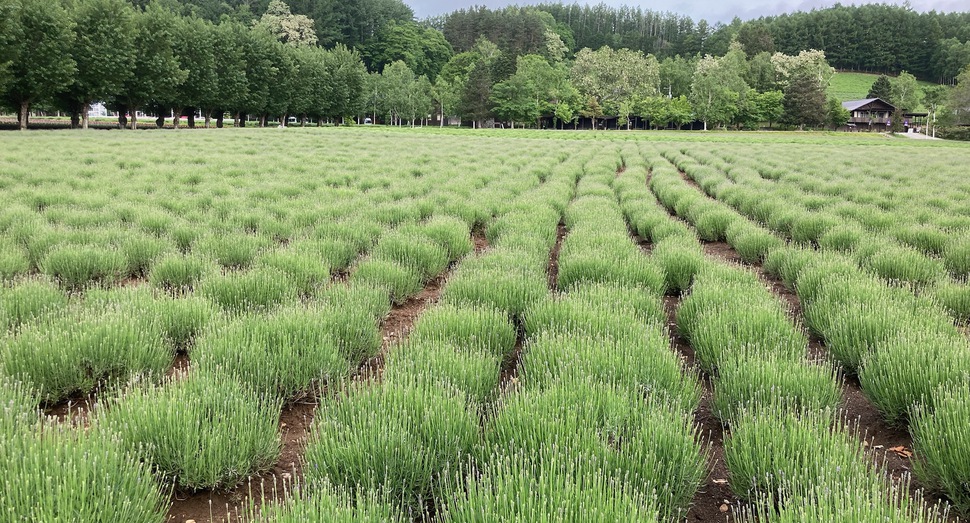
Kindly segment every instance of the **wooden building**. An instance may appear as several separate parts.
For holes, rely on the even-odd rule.
[[[893,105],[879,98],[872,98],[870,99],[856,100],[843,102],[842,105],[850,114],[848,125],[849,130],[859,130],[883,132],[888,131],[891,125],[892,117],[896,109]]]

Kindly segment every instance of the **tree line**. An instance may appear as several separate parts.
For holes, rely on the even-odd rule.
[[[421,124],[434,113],[442,124],[449,118],[460,118],[479,126],[501,121],[513,126],[571,126],[581,118],[595,127],[607,120],[619,127],[679,128],[692,121],[741,129],[779,123],[793,127],[839,127],[849,119],[839,102],[824,94],[834,70],[828,52],[811,48],[779,52],[768,25],[777,19],[763,19],[737,27],[721,52],[699,52],[728,33],[725,25],[710,32],[710,38],[678,37],[696,30],[689,19],[637,9],[543,5],[537,8],[471,9],[419,24],[393,0],[361,0],[350,4],[376,8],[322,30],[317,17],[299,13],[281,0],[266,0],[265,8],[244,2],[181,1],[71,0],[0,0],[0,103],[17,112],[21,127],[26,128],[31,108],[55,109],[69,113],[75,126],[86,127],[89,105],[101,101],[120,113],[121,124],[136,127],[138,111],[158,115],[161,126],[167,114],[204,117],[206,126],[221,126],[227,114],[240,126],[253,116],[264,126],[270,119],[296,117],[302,122],[367,117],[395,124]],[[888,82],[883,98],[909,111],[925,101],[913,74],[904,73]],[[944,88],[924,94],[934,110],[947,104],[959,111]],[[316,12],[333,3],[295,0],[304,12]],[[340,41],[350,26],[359,28],[353,48]],[[655,54],[636,47],[648,45],[662,49]],[[586,41],[606,44],[575,48]],[[670,54],[671,49],[686,50],[693,54]],[[590,40],[596,31],[606,40]]]
[[[72,124],[88,127],[88,108],[95,102],[105,102],[120,113],[122,124],[137,128],[137,112],[188,114],[202,113],[208,128],[213,117],[220,128],[225,114],[233,115],[237,124],[244,125],[248,115],[258,116],[261,121],[292,114],[305,118],[338,118],[357,115],[367,71],[359,53],[339,43],[329,50],[311,44],[315,39],[311,23],[292,15],[283,3],[276,0],[258,22],[251,25],[227,18],[216,24],[197,17],[182,16],[156,2],[138,8],[122,0],[71,0],[62,4],[45,0],[0,0],[3,24],[0,30],[0,89],[3,104],[16,111],[21,129],[27,126],[30,111],[35,105],[62,110],[72,115]]]

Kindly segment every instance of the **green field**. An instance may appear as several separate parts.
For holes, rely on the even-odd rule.
[[[947,522],[944,511],[970,518],[970,341],[970,198],[970,148],[960,143],[903,140],[864,134],[486,131],[370,128],[37,132],[0,135],[0,475],[2,521],[154,522],[173,521],[657,521],[842,521]]]
[[[833,97],[841,101],[865,99],[872,85],[880,75],[876,74],[849,72],[837,72],[831,80],[827,92],[828,96]],[[924,88],[934,85],[933,83],[920,80],[919,85]]]

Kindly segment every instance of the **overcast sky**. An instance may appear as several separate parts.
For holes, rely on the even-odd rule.
[[[703,18],[711,22],[723,21],[728,22],[736,16],[746,19],[755,18],[764,15],[772,15],[800,10],[805,11],[820,7],[826,7],[836,4],[836,0],[683,0],[678,3],[605,0],[606,5],[638,5],[644,8],[659,11],[669,11],[689,16],[696,21]],[[419,19],[477,5],[485,5],[491,8],[496,8],[514,4],[521,5],[540,2],[499,0],[461,0],[457,1],[437,0],[405,0],[414,10]],[[910,0],[910,6],[917,11],[964,11],[970,9],[970,0]],[[844,5],[870,3],[849,0],[841,2]],[[888,3],[901,4],[902,0],[889,0]],[[599,0],[591,2],[578,2],[597,4]]]

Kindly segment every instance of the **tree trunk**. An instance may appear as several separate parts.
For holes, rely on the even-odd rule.
[[[180,124],[182,109],[177,107],[173,109],[173,129],[177,130],[180,128]],[[164,127],[164,117],[160,116],[163,125]]]
[[[204,128],[208,129],[211,125],[211,115],[212,111],[210,110],[206,110],[203,115],[204,117]]]
[[[89,123],[90,117],[89,118],[90,107],[90,103],[86,102],[82,104],[81,121],[81,127],[86,130],[89,129]]]
[[[118,119],[119,129],[126,129],[128,126],[128,120],[123,109],[119,110]]]
[[[22,101],[20,105],[20,110],[18,116],[19,129],[22,131],[27,129],[29,112],[30,101]]]
[[[132,109],[131,111],[130,126],[131,130],[137,130],[137,109]]]
[[[706,131],[708,130],[708,124],[706,120],[704,120],[703,125],[703,130]]]
[[[196,115],[194,107],[193,109],[189,111],[188,117],[187,124],[190,129],[194,129],[196,125],[195,117]]]
[[[159,129],[163,129],[165,124],[165,118],[164,114],[160,112],[156,119],[155,124],[156,122],[156,127]],[[173,128],[174,126],[177,130],[177,124],[173,121]]]

